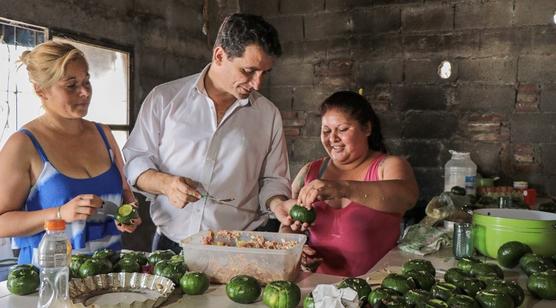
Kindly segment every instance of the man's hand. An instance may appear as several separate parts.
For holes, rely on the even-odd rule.
[[[201,197],[200,193],[196,189],[196,183],[188,178],[177,176],[169,176],[164,186],[163,194],[167,196],[171,204],[175,207],[180,209],[185,207],[189,203],[198,201]]]
[[[297,204],[297,200],[292,199],[281,202],[274,204],[271,208],[272,211],[283,226],[288,226],[291,230],[296,232],[299,231],[304,232],[311,226],[307,223],[303,223],[299,221],[294,221],[289,214],[289,212],[294,205]]]
[[[296,204],[297,200],[293,199],[289,199],[291,200],[286,200],[281,202],[273,203],[271,203],[270,208],[270,209],[275,215],[282,225],[289,226],[293,223],[293,221],[289,215],[289,210]]]

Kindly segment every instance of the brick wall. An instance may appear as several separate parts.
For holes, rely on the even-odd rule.
[[[514,180],[525,180],[542,193],[556,195],[556,80],[556,28],[552,20],[556,7],[554,0],[500,0],[496,1],[460,0],[433,1],[425,0],[384,1],[376,0],[320,0],[316,1],[284,0],[265,1],[239,0],[237,10],[263,15],[278,28],[285,52],[273,71],[263,91],[283,111],[293,176],[305,162],[324,154],[319,140],[320,120],[316,111],[321,100],[336,90],[361,88],[382,119],[388,145],[393,153],[406,156],[414,168],[421,190],[421,205],[443,189],[443,166],[450,157],[448,150],[470,151],[483,176],[502,176],[501,182],[507,184]],[[437,76],[437,68],[442,60],[450,60],[453,66],[453,76],[446,81]]]

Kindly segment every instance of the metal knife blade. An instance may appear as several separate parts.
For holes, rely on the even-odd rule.
[[[113,217],[113,218],[117,215],[119,206],[114,203],[115,202],[103,200],[103,203],[101,207],[97,209],[97,214],[105,215],[109,217]]]

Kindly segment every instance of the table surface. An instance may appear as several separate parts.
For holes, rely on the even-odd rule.
[[[437,253],[423,257],[405,253],[396,248],[387,254],[366,274],[359,277],[368,278],[372,282],[379,281],[390,271],[395,271],[399,270],[401,265],[410,259],[419,258],[423,258],[431,261],[439,273],[455,266],[455,260],[452,256],[450,249],[443,249]],[[248,305],[243,305],[235,303],[227,298],[224,285],[211,285],[207,292],[202,295],[193,296],[185,295],[173,296],[168,299],[163,306],[169,308],[186,307],[220,307],[224,308],[241,307],[266,307],[261,301]],[[19,308],[28,307],[36,307],[38,297],[38,293],[25,296],[12,295],[7,289],[6,285],[6,281],[0,282],[0,307],[15,307]],[[329,284],[341,281],[343,277],[313,273],[301,273],[297,279],[302,293],[302,300],[317,284]],[[527,295],[524,304],[520,307],[533,308],[551,308],[556,307],[556,300],[552,301],[545,300],[539,301]],[[517,281],[524,289],[528,293],[526,288],[527,276],[519,270],[511,270],[505,269],[505,278]]]

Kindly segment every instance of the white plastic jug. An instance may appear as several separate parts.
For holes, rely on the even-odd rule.
[[[452,187],[457,186],[465,188],[467,194],[476,194],[476,185],[477,165],[471,160],[469,152],[458,152],[450,150],[452,157],[445,165],[445,174],[444,191],[450,191]]]

